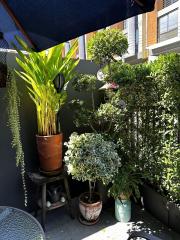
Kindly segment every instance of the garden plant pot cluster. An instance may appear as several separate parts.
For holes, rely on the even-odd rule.
[[[101,67],[101,75],[98,80],[95,74],[72,74],[79,61],[70,59],[77,53],[77,41],[64,58],[58,54],[64,50],[64,45],[60,44],[46,53],[37,54],[30,50],[26,44],[17,37],[18,42],[29,55],[25,55],[17,49],[19,56],[17,62],[25,72],[15,71],[24,80],[28,86],[30,96],[35,104],[37,112],[38,133],[36,137],[41,169],[45,172],[54,172],[62,167],[62,145],[63,139],[58,121],[61,107],[67,99],[66,86],[68,81],[74,76],[72,86],[76,92],[85,91],[91,100],[86,102],[79,98],[71,100],[71,106],[75,108],[73,114],[77,132],[71,134],[68,142],[64,144],[68,147],[63,160],[69,172],[76,181],[89,182],[89,191],[79,196],[80,221],[84,224],[91,225],[97,222],[102,208],[102,200],[96,192],[95,185],[98,180],[109,188],[108,193],[115,199],[115,216],[118,221],[127,222],[131,217],[131,197],[140,198],[139,186],[146,180],[156,185],[165,192],[169,198],[176,202],[180,200],[178,189],[180,182],[178,163],[179,157],[179,120],[180,90],[179,77],[180,59],[179,55],[174,53],[160,56],[153,62],[134,65],[115,60],[114,56],[122,57],[127,52],[128,46],[127,38],[118,30],[107,29],[99,32],[93,37],[89,50],[92,60]],[[167,225],[179,231],[179,225],[180,221],[179,210],[176,204],[168,202],[167,199],[146,186],[143,190],[144,202],[146,208]],[[97,104],[95,94],[101,89],[104,98]],[[101,85],[111,85],[115,87],[101,88]],[[82,133],[82,129],[88,129],[88,132]],[[41,62],[36,70],[35,65]],[[56,82],[57,75],[60,74]]]

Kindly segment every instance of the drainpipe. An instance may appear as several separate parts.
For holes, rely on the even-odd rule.
[[[79,45],[79,59],[86,59],[86,55],[85,42],[85,35],[82,35],[84,36],[80,36],[78,39]]]
[[[65,56],[67,54],[70,48],[70,42],[68,41],[69,42],[65,42]]]
[[[128,40],[129,46],[128,51],[129,55],[128,53],[129,56],[134,56],[135,54],[135,17],[130,17],[132,18],[128,19]]]

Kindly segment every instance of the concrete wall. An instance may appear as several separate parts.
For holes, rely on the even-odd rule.
[[[15,207],[24,208],[24,200],[22,184],[21,180],[20,169],[16,168],[15,163],[15,152],[11,146],[11,134],[9,129],[7,126],[7,103],[5,98],[6,94],[6,88],[0,88],[0,205],[6,205]],[[23,81],[17,77],[17,81],[20,93],[21,99],[21,104],[20,113],[21,119],[22,137],[23,147],[25,154],[26,171],[33,171],[38,169],[38,158],[36,149],[35,136],[37,131],[36,120],[36,113],[35,108],[32,102],[27,93],[27,91]],[[72,115],[72,111],[65,105],[62,110],[61,125],[65,140],[68,140],[69,135],[74,131],[77,131],[73,123]],[[86,61],[81,61],[78,66],[77,70],[82,73],[96,73],[98,68],[93,63]],[[29,202],[28,209],[32,211],[33,205],[34,188],[27,178],[28,196]],[[71,86],[68,87],[69,98],[68,100],[72,99],[77,96],[88,101],[89,95],[85,93],[80,94],[72,90]],[[72,194],[73,196],[79,194],[79,193],[83,187],[80,183],[75,182],[70,179],[71,189],[73,189]],[[14,54],[8,54],[8,63],[9,67],[13,68],[17,68]],[[97,102],[98,100],[98,94],[97,96]]]

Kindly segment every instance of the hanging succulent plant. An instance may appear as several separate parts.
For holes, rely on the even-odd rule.
[[[21,172],[22,180],[24,192],[24,203],[26,207],[27,205],[27,192],[25,180],[25,170],[24,153],[21,140],[21,134],[20,119],[19,112],[20,100],[16,83],[16,80],[13,72],[9,72],[8,74],[7,91],[7,97],[8,105],[7,103],[8,121],[8,125],[10,129],[12,136],[12,146],[16,151],[16,166],[21,168]]]

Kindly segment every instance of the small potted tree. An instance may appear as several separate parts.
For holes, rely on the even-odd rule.
[[[24,41],[17,37],[15,38],[26,53],[19,50],[15,47],[19,55],[16,59],[17,62],[22,69],[15,72],[26,82],[30,97],[36,106],[38,134],[36,136],[37,147],[39,155],[40,165],[41,170],[48,174],[58,170],[62,167],[62,146],[63,136],[59,127],[58,129],[57,116],[61,107],[62,107],[65,102],[67,97],[66,86],[68,82],[73,76],[73,71],[79,61],[72,58],[77,49],[77,40],[63,59],[62,54],[64,43],[42,52],[38,53],[31,50]]]
[[[95,184],[97,180],[102,181],[105,185],[112,181],[113,177],[117,172],[118,168],[121,164],[120,159],[116,150],[116,146],[113,142],[105,141],[101,134],[91,133],[86,133],[79,135],[77,133],[73,133],[70,137],[69,143],[66,143],[68,149],[65,154],[65,158],[64,159],[69,172],[75,180],[89,181],[89,191],[84,193],[80,195],[79,200],[79,206],[81,215],[80,220],[82,222],[89,225],[93,224],[97,222],[102,208],[102,202],[99,194],[95,192]]]
[[[132,166],[129,163],[119,168],[119,170],[113,181],[113,183],[110,189],[109,190],[109,195],[113,197],[115,200],[115,216],[118,221],[123,222],[127,222],[130,220],[131,216],[131,205],[130,196],[134,196],[135,199],[140,197],[139,186],[140,183],[141,185],[141,174],[135,171]]]

